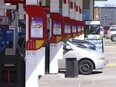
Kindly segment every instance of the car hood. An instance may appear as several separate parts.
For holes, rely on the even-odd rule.
[[[69,41],[65,42],[70,46],[71,46],[72,50],[76,51],[76,52],[80,57],[81,58],[85,57],[88,58],[86,57],[91,58],[96,58],[97,56],[97,58],[101,57],[105,57],[105,56],[101,51],[101,53],[97,51],[87,48],[81,48],[73,44]]]
[[[95,57],[93,56],[101,57],[105,57],[104,53],[102,52],[98,52],[98,51],[86,48],[81,48],[77,47],[76,50],[80,50],[77,52],[81,55],[82,53],[83,57],[85,56],[88,57],[86,56],[91,57]],[[83,54],[84,54],[85,55],[83,55]]]

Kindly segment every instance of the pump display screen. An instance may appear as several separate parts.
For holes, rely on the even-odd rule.
[[[57,21],[54,22],[53,30],[53,34],[56,35],[61,35],[61,22]]]
[[[76,25],[73,25],[72,28],[72,33],[76,33]]]
[[[70,24],[66,23],[65,26],[65,32],[64,30],[65,34],[70,34],[71,32],[71,28]]]
[[[31,18],[31,38],[43,38],[43,19],[39,17],[33,17],[35,18]]]

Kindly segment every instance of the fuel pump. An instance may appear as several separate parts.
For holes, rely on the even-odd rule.
[[[51,32],[51,33],[50,37],[51,35],[50,42],[50,68],[49,72],[52,73],[58,73],[58,59],[63,58],[62,56],[63,56],[62,50],[63,46],[62,45],[62,41],[64,33],[64,23],[63,16],[61,14],[57,13],[50,13],[51,25],[51,30],[50,28]]]
[[[41,6],[33,5],[26,5],[26,26],[27,24],[26,29],[26,57],[25,55],[26,63],[26,87],[33,87],[31,86],[37,87],[38,85],[38,76],[45,75],[45,47],[44,47],[46,42],[47,34],[47,16],[45,11]]]
[[[16,33],[17,31],[18,25],[17,27],[18,22],[17,21],[18,17],[17,13],[18,14],[16,6],[18,2],[16,2],[14,1],[16,0],[2,0],[0,1],[4,4],[0,4],[0,10],[2,9],[6,12],[5,10],[9,9],[12,10],[11,14],[9,15],[13,15],[12,16],[10,20],[10,16],[5,16],[5,14],[2,16],[0,18],[1,22],[0,20],[0,41],[1,39],[0,44],[5,48],[1,51],[0,56],[0,86],[3,87],[24,87],[25,85],[25,64],[24,57],[22,57],[17,49],[16,45],[17,43],[16,39],[17,39],[18,34]],[[15,5],[5,5],[5,2],[12,4],[13,4],[12,2],[15,2],[15,3]],[[14,26],[12,29],[10,26],[10,25]]]

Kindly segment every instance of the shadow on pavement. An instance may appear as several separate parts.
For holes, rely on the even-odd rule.
[[[98,74],[100,74],[104,72],[102,71],[94,71],[89,75]],[[61,73],[65,74],[67,72],[64,70],[60,71],[57,73]],[[80,75],[82,75],[81,73]]]
[[[103,71],[93,71],[92,74],[99,74],[103,73]]]
[[[58,73],[64,73],[65,75],[66,71],[64,70],[60,70],[62,71],[58,71]]]

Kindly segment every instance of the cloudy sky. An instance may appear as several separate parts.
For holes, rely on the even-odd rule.
[[[95,1],[95,6],[100,7],[102,7],[106,5],[116,7],[116,0],[109,0],[105,1]]]

